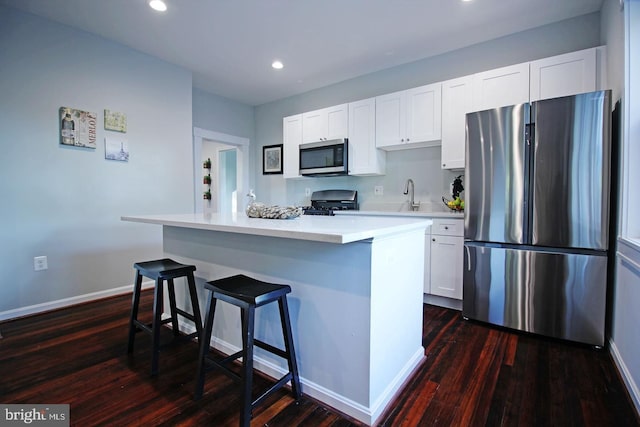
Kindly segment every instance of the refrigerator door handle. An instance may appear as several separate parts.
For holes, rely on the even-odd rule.
[[[535,141],[535,124],[531,123],[525,126],[525,139],[528,146],[530,146],[532,141]]]
[[[471,272],[471,263],[470,250],[468,246],[469,245],[464,245],[467,257],[466,257],[468,261],[467,264],[467,271]]]

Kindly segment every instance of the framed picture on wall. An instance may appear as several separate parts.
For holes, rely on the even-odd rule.
[[[96,135],[97,114],[93,112],[89,112],[68,107],[60,107],[58,119],[61,124],[60,129],[60,144],[65,145],[95,149],[96,147]]]
[[[283,174],[283,144],[279,144],[277,145],[263,146],[263,174]]]

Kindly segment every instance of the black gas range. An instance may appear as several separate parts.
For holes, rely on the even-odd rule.
[[[311,206],[303,207],[304,215],[325,215],[332,216],[336,210],[358,210],[359,208],[357,197],[357,191],[351,190],[324,190],[313,192],[311,196]]]

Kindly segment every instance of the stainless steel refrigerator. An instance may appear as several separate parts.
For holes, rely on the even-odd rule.
[[[501,326],[601,347],[604,345],[609,232],[611,153],[610,133],[611,109],[610,90],[546,100],[466,114],[465,225],[465,244],[463,284],[463,316]]]

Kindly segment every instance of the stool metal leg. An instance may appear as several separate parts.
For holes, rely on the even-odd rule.
[[[244,317],[243,326],[243,342],[244,346],[243,351],[243,390],[242,394],[243,408],[240,419],[240,425],[244,427],[249,427],[252,416],[253,402],[252,396],[253,374],[254,337],[255,315],[255,305],[250,305],[242,308],[242,316]]]
[[[279,299],[279,308],[283,332],[285,346],[285,350],[288,356],[287,359],[289,371],[290,371],[292,376],[291,383],[293,393],[297,401],[301,398],[301,392],[296,358],[295,354],[291,324],[289,314],[287,299],[286,295]]]
[[[127,352],[132,353],[134,344],[135,336],[137,331],[137,327],[134,322],[137,318],[139,309],[140,296],[142,283],[142,276],[138,270],[136,270],[135,278],[135,282],[133,294],[132,299],[132,306],[130,318],[129,323],[129,331]]]
[[[199,338],[199,343],[200,345],[199,350],[197,376],[196,386],[194,398],[195,400],[199,400],[203,394],[204,385],[206,370],[206,359],[210,349],[210,342],[212,331],[216,305],[216,300],[211,292],[210,298],[207,301],[206,312],[206,316],[203,330]]]
[[[168,284],[167,286],[168,290],[170,306],[170,311],[172,327],[174,336],[179,336],[179,330],[177,314],[178,315],[176,300],[174,284],[174,280],[171,278],[167,280]]]
[[[155,288],[154,297],[153,316],[154,314],[152,325],[152,362],[151,375],[153,376],[157,374],[158,368],[159,350],[160,332],[160,328],[162,324],[161,316],[163,311],[163,279],[157,279]]]
[[[192,307],[192,310],[194,318],[194,322],[198,337],[199,344],[202,337],[202,319],[196,291],[195,280],[193,275],[188,275],[187,278],[188,285]]]

